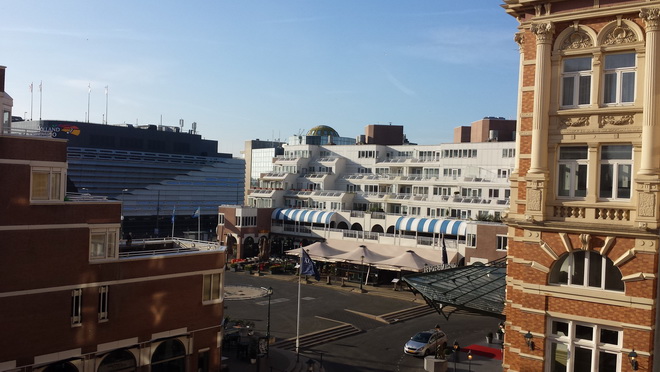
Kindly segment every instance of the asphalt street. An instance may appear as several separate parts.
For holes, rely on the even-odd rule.
[[[318,362],[322,359],[326,371],[368,372],[375,371],[393,371],[402,372],[423,371],[423,359],[403,354],[403,345],[416,332],[432,328],[438,323],[447,334],[450,345],[457,341],[460,345],[465,346],[482,342],[488,332],[495,332],[500,318],[465,312],[454,313],[448,320],[438,314],[426,315],[392,324],[377,321],[372,317],[424,304],[419,298],[415,301],[398,299],[333,289],[320,282],[301,285],[301,310],[300,335],[335,327],[341,322],[350,323],[364,332],[301,350],[301,360],[313,359]],[[293,276],[274,278],[270,276],[255,277],[242,273],[227,272],[225,285],[263,287],[272,287],[270,333],[279,340],[295,337],[298,287]],[[268,296],[245,300],[225,301],[225,315],[231,318],[253,321],[258,332],[266,333],[267,324]],[[457,371],[469,371],[465,360],[456,364]],[[481,361],[473,360],[471,371],[486,370],[479,367]],[[453,370],[454,364],[450,362],[449,371]]]

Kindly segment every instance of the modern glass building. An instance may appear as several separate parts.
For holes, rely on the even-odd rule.
[[[199,227],[203,237],[213,233],[217,224],[217,206],[242,204],[245,173],[245,161],[217,151],[217,141],[204,139],[198,134],[191,132],[182,132],[179,127],[148,125],[105,125],[89,123],[44,120],[36,121],[14,122],[12,126],[50,131],[52,137],[68,139],[69,190],[94,196],[102,196],[123,201],[124,234],[131,232],[135,237],[150,236],[170,236],[174,225],[175,235],[181,235],[187,232],[196,233]],[[198,208],[201,220],[192,217]]]

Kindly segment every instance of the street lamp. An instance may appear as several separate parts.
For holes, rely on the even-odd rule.
[[[361,294],[363,291],[364,271],[364,256],[361,256],[361,261],[360,274],[360,283],[359,287]]]
[[[638,365],[637,356],[638,356],[634,349],[632,349],[632,350],[628,355],[632,370],[638,370]]]
[[[471,350],[469,350],[467,356],[469,364],[469,372],[471,372],[471,362],[473,357],[471,353]]]
[[[528,331],[524,336],[525,341],[530,351],[533,351],[534,349],[533,334],[532,336],[531,331]]]
[[[267,292],[268,298],[267,322],[267,333],[266,338],[267,336],[266,356],[268,357],[269,355],[270,335],[270,331],[271,309],[271,297],[273,293],[273,291],[272,287],[267,287],[269,288],[260,287]]]
[[[456,339],[453,345],[454,355],[454,364],[455,362],[454,371],[458,370],[457,369],[457,365],[456,365],[459,360],[459,356],[458,354],[460,350],[460,346]]]
[[[121,234],[120,239],[123,238],[123,228],[124,214],[123,209],[124,211],[124,193],[128,191],[128,189],[122,189],[121,200],[122,201],[121,208]]]
[[[363,291],[363,287],[364,275],[364,255],[361,255],[360,277],[360,287],[359,285],[360,293],[364,292]],[[363,254],[366,249],[366,247],[367,246],[363,245],[358,246],[363,249]]]

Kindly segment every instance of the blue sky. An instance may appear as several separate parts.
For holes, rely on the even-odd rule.
[[[513,38],[518,22],[501,8],[499,0],[446,1],[430,0],[310,0],[74,1],[5,0],[0,25],[0,65],[7,66],[6,90],[14,99],[14,115],[30,117],[30,82],[34,82],[33,118],[39,118],[39,83],[43,80],[42,119],[85,121],[90,83],[90,121],[101,123],[105,112],[105,86],[109,86],[108,118],[110,123],[159,124],[176,125],[182,117],[188,130],[193,120],[204,137],[219,141],[219,151],[239,155],[245,140],[285,138],[318,125],[330,125],[343,136],[352,137],[363,134],[366,124],[401,124],[410,141],[422,144],[452,142],[453,128],[491,115],[515,119],[519,52]]]

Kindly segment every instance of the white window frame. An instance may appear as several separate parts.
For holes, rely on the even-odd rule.
[[[630,154],[629,159],[603,159],[604,152],[604,148],[608,146],[620,146],[618,145],[605,145],[601,146],[601,154],[599,168],[599,198],[606,200],[631,200],[633,188],[633,147],[629,144],[619,144],[631,147],[630,148]],[[603,170],[602,172],[603,165],[612,166],[612,179],[611,181],[612,195],[607,197],[601,195],[603,179]],[[620,176],[621,170],[620,168],[625,166],[629,167],[630,172],[629,173],[627,182],[629,191],[628,197],[619,197],[619,191],[618,184]]]
[[[584,145],[579,146],[561,146],[557,154],[558,159],[557,163],[556,192],[557,197],[561,199],[584,199],[587,195],[589,187],[589,179],[588,175],[589,169],[589,153],[588,146]],[[562,159],[561,156],[562,150],[567,148],[582,148],[586,150],[586,158],[574,159]],[[562,176],[561,170],[563,166],[567,167],[569,172],[569,177],[568,181],[569,185],[568,195],[560,195],[560,180]],[[585,171],[585,184],[584,191],[585,195],[576,195],[579,180],[577,175],[581,166],[586,166]]]
[[[65,167],[33,166],[31,170],[30,201],[35,202],[63,201],[66,188],[66,181],[67,175]],[[35,188],[38,187],[35,175],[46,175],[45,183],[46,182],[44,193],[39,195],[35,195]]]
[[[508,249],[508,236],[506,235],[496,235],[497,241],[497,243],[496,250],[503,251],[507,251]]]
[[[466,246],[469,247],[476,247],[477,243],[477,234],[466,233]]]
[[[614,370],[619,371],[622,369],[623,357],[622,348],[623,330],[618,328],[564,319],[554,318],[549,318],[546,330],[547,347],[546,352],[546,366],[545,371],[551,372],[553,367],[552,350],[554,344],[563,345],[566,349],[566,372],[583,372],[575,369],[573,362],[573,357],[575,355],[575,348],[591,350],[592,354],[591,359],[591,372],[599,372],[599,359],[602,351],[603,352],[617,356],[617,364]],[[617,344],[601,342],[601,334],[603,330],[610,331],[618,333]],[[592,340],[577,337],[576,329],[578,326],[586,328],[592,328]],[[568,334],[557,334],[553,333],[553,323],[559,323],[566,324],[568,329]]]
[[[549,281],[550,285],[564,286],[582,288],[595,290],[599,290],[616,293],[625,293],[625,284],[623,290],[607,289],[608,278],[611,279],[610,275],[614,275],[614,270],[619,270],[614,264],[608,272],[608,258],[593,251],[579,251],[571,251],[562,265],[565,263],[567,276],[564,284],[561,280],[556,280],[551,276],[554,272],[554,268],[550,270]],[[600,286],[590,285],[591,274],[599,271],[593,271],[592,265],[598,267],[595,262],[593,264],[591,257],[597,257],[591,253],[595,253],[598,257],[600,274]],[[578,277],[575,273],[575,267],[580,268],[583,272],[581,276],[581,283],[574,283],[573,277]],[[586,252],[583,261],[576,263],[575,255],[580,252]]]
[[[637,78],[638,74],[636,73],[637,69],[637,53],[633,52],[625,52],[627,53],[606,54],[604,57],[603,67],[602,90],[603,94],[602,101],[605,106],[617,106],[630,105],[634,104],[636,97]],[[625,54],[632,54],[634,57],[634,65],[630,66],[607,69],[607,58],[613,56]],[[622,83],[624,74],[632,74],[633,74],[632,100],[628,101],[623,101],[623,88]],[[613,75],[616,77],[615,81],[616,85],[615,92],[615,98],[613,102],[606,102],[606,89],[607,91],[606,82],[606,75]]]
[[[202,289],[202,302],[204,305],[218,303],[223,301],[224,276],[221,271],[216,273],[204,274],[202,280],[203,278]]]
[[[224,225],[225,223],[225,214],[223,213],[219,213],[218,216],[218,225]]]
[[[109,286],[100,286],[99,289],[99,293],[98,316],[99,322],[108,321],[108,294]]]
[[[581,57],[567,58],[562,61],[562,70],[561,87],[560,106],[563,108],[575,108],[589,106],[591,103],[591,96],[593,80],[592,78],[593,58],[590,56],[579,56]],[[590,68],[588,69],[572,71],[566,72],[566,63],[570,61],[575,61],[580,59],[588,59]],[[587,88],[589,95],[587,102],[580,102],[580,90],[583,78],[589,77],[589,79]],[[570,89],[573,96],[570,103],[564,103],[564,92]],[[566,79],[573,79],[570,85],[566,85]]]
[[[119,227],[97,228],[99,227],[90,229],[89,253],[90,252],[89,257],[90,261],[106,260],[111,259],[117,259],[119,251]]]
[[[82,312],[81,314],[82,306],[82,289],[75,289],[71,291],[71,326],[82,326]]]

